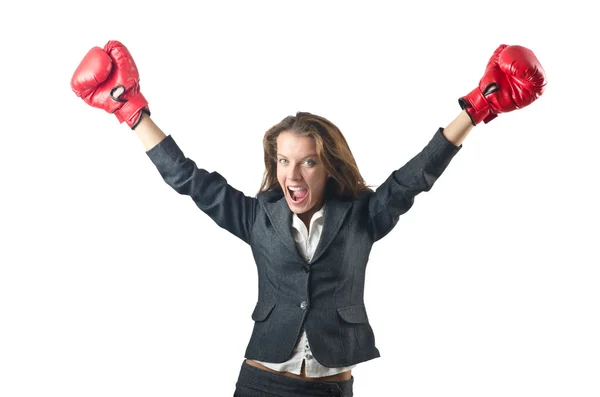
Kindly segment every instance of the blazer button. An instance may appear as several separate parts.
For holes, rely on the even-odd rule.
[[[303,311],[304,310],[308,307],[308,303],[306,301],[302,301],[300,305],[300,307]]]

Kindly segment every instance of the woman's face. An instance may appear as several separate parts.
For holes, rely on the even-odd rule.
[[[319,159],[315,142],[312,137],[304,136],[299,136],[290,131],[284,131],[277,137],[277,179],[284,193],[288,205],[292,212],[298,214],[303,221],[309,221],[314,213],[320,209],[324,201],[325,188],[328,176],[326,171]]]

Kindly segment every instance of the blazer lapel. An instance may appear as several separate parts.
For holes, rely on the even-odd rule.
[[[343,202],[333,198],[327,201],[327,206],[324,215],[324,222],[322,232],[315,252],[309,264],[315,262],[325,251],[339,231],[348,212],[351,206],[350,202]],[[284,244],[291,252],[301,257],[292,234],[292,213],[284,197],[279,200],[265,203],[266,212],[273,225],[274,228]]]
[[[266,212],[275,230],[286,247],[293,253],[301,256],[297,249],[295,241],[293,237],[291,228],[292,218],[292,213],[284,197],[274,202],[269,202],[265,203]]]
[[[327,201],[327,205],[324,214],[324,220],[322,232],[314,254],[309,263],[313,263],[324,253],[339,231],[348,212],[352,204],[350,202],[340,201],[334,198],[332,198]]]

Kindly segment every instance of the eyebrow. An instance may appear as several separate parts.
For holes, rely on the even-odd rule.
[[[303,160],[309,157],[317,157],[319,156],[315,153],[311,153],[313,154],[310,154],[302,158],[302,160]],[[282,154],[278,153],[277,152],[277,156],[283,157],[286,158],[288,157]]]

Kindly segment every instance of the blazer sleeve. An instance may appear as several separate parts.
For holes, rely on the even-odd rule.
[[[249,244],[250,233],[254,220],[258,199],[248,197],[228,184],[225,178],[216,172],[209,172],[204,169],[198,168],[194,162],[185,156],[172,137],[168,135],[162,141],[146,152],[150,159],[154,163],[165,182],[180,194],[190,196],[197,206],[219,225]]]
[[[424,149],[399,169],[393,172],[383,184],[379,186],[369,199],[369,222],[371,238],[374,243],[389,233],[397,223],[400,216],[408,211],[412,206],[417,195],[424,191],[429,191],[435,182],[445,169],[457,152],[462,148],[462,144],[457,147],[442,134],[443,129],[439,128]]]

